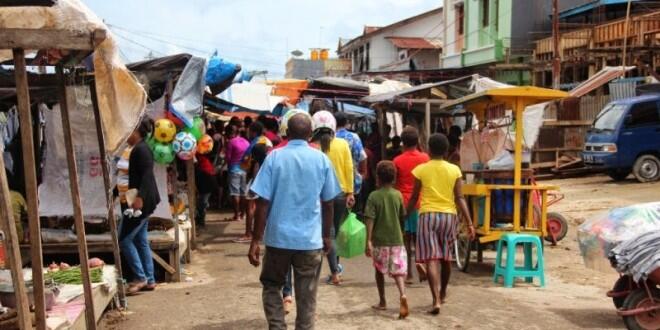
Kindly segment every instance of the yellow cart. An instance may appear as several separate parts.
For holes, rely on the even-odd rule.
[[[523,132],[523,113],[526,107],[530,105],[568,97],[567,93],[556,90],[528,86],[494,89],[469,95],[459,99],[450,101],[441,107],[441,111],[449,111],[460,107],[475,114],[480,123],[486,122],[488,112],[494,109],[505,109],[512,110],[512,114],[515,124],[515,135],[513,184],[503,185],[471,183],[463,185],[464,195],[470,199],[472,217],[477,234],[475,241],[470,241],[462,227],[456,246],[456,252],[457,264],[461,270],[467,271],[473,245],[479,252],[479,261],[481,261],[481,244],[498,241],[503,234],[510,233],[523,233],[537,235],[543,238],[547,236],[547,219],[548,191],[559,189],[551,186],[524,184],[522,180]],[[502,227],[491,225],[491,205],[493,193],[502,190],[513,190],[513,213],[510,225]],[[540,205],[536,212],[540,213],[540,221],[533,221],[535,209],[532,199],[533,191],[540,195]],[[521,196],[524,191],[529,198],[523,211],[523,202]],[[526,212],[527,216],[523,222],[522,212]],[[479,221],[481,208],[482,216],[483,221]]]

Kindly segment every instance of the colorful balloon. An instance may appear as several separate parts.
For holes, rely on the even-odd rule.
[[[186,132],[180,132],[176,135],[172,145],[173,149],[176,154],[181,158],[180,153],[190,153],[194,154],[196,147],[196,140],[194,136],[190,133]]]
[[[202,154],[206,154],[212,151],[214,145],[214,141],[212,137],[207,134],[204,134],[197,142],[197,153]]]
[[[174,138],[176,134],[176,126],[171,120],[167,119],[160,119],[155,122],[154,129],[154,138],[159,142],[163,143],[167,143],[171,142]]]
[[[204,121],[201,117],[195,117],[193,121],[193,126],[198,128],[202,135],[206,133],[206,125]]]
[[[183,130],[183,131],[191,134],[196,140],[201,138],[204,133],[200,130],[199,126],[195,125],[191,126],[193,127],[185,127]]]
[[[175,158],[175,154],[171,144],[167,144],[157,143],[153,149],[154,161],[160,164],[168,164],[172,162]]]

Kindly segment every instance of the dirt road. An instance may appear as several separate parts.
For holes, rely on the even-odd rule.
[[[567,238],[556,247],[550,247],[545,254],[547,288],[519,284],[513,289],[506,289],[492,283],[493,253],[486,253],[484,265],[473,265],[468,275],[455,271],[450,286],[448,301],[437,318],[424,314],[431,301],[426,284],[414,284],[409,287],[408,294],[412,310],[409,319],[402,321],[396,320],[398,301],[395,287],[390,280],[386,289],[390,309],[385,312],[372,311],[370,306],[378,301],[370,260],[362,257],[341,261],[345,265],[344,284],[340,287],[319,284],[317,329],[524,329],[623,329],[621,319],[615,314],[612,302],[604,296],[617,276],[613,271],[599,272],[585,268],[582,263],[576,239],[576,225],[597,213],[614,207],[660,199],[660,184],[638,184],[631,181],[616,184],[604,176],[546,182],[560,186],[567,198],[552,209],[568,216],[572,225]],[[259,269],[250,266],[246,257],[248,245],[231,242],[243,231],[243,224],[220,222],[222,214],[212,214],[208,228],[200,237],[201,245],[194,255],[193,264],[186,269],[192,272],[190,282],[161,285],[156,292],[129,298],[129,313],[122,317],[106,317],[104,329],[265,329],[266,325],[261,306],[261,287],[258,281]],[[286,318],[292,329],[295,312]],[[324,264],[324,275],[328,268]]]

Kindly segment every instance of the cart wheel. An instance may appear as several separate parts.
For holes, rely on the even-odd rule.
[[[471,254],[472,248],[472,242],[469,237],[466,230],[461,230],[456,241],[454,245],[455,249],[455,257],[456,263],[459,269],[463,272],[467,272]]]
[[[553,235],[557,242],[561,241],[566,235],[568,231],[569,226],[568,222],[562,214],[555,212],[549,212],[547,215],[547,225],[548,235],[544,238],[549,242],[553,242]]]
[[[615,283],[613,287],[611,292],[616,293],[620,292],[629,291],[636,289],[637,287],[630,277],[631,276],[625,275],[620,277]],[[616,308],[618,309],[622,308],[625,300],[627,296],[621,297],[612,297],[613,302]]]
[[[624,316],[623,320],[627,328],[631,330],[651,330],[660,329],[660,310],[656,310],[648,312],[628,316]],[[657,306],[653,299],[660,300],[660,291],[656,288],[649,288],[651,293],[652,297],[648,295],[645,289],[641,288],[633,291],[625,300],[623,306],[623,310],[631,310],[641,308],[645,308]]]

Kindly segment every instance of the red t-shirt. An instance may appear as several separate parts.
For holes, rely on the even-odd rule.
[[[419,165],[428,162],[430,159],[427,154],[416,150],[412,151],[405,151],[394,159],[394,163],[397,169],[397,176],[396,187],[401,193],[403,197],[404,205],[406,208],[411,196],[414,188],[415,178],[412,174],[413,169]],[[417,206],[419,208],[419,201]]]

